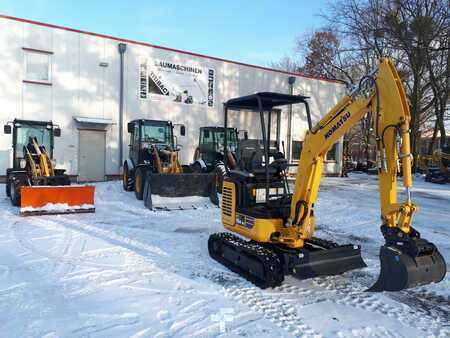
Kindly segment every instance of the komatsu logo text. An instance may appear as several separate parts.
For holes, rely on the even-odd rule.
[[[325,135],[325,139],[327,139],[333,135],[336,131],[337,130],[342,127],[343,124],[348,120],[351,115],[350,112],[346,112],[338,121],[335,125],[333,125],[331,129],[327,131]]]

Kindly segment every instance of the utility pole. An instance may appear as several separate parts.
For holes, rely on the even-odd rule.
[[[124,93],[124,54],[126,50],[127,45],[123,43],[118,43],[118,49],[120,56],[120,74],[119,97],[119,127],[118,125],[119,131],[119,146],[118,144],[119,152],[119,165],[118,163],[119,173],[120,173],[123,161],[123,115],[124,97],[123,99]]]

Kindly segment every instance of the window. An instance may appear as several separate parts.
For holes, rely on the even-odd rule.
[[[51,75],[50,60],[51,56],[49,53],[33,51],[25,50],[25,81],[31,81],[47,83],[51,83]]]
[[[292,143],[292,160],[294,161],[298,161],[300,158],[302,149],[303,141],[297,141],[293,140]]]
[[[24,157],[23,149],[29,143],[31,139],[36,138],[37,143],[44,146],[49,153],[51,150],[51,128],[45,126],[28,124],[24,124],[17,128],[16,154],[19,159]]]
[[[326,156],[326,160],[331,161],[336,161],[336,157],[337,147],[338,143],[334,143],[336,144],[333,144],[332,148],[327,152]]]
[[[172,128],[168,125],[163,126],[151,125],[147,125],[143,124],[141,132],[141,141],[151,143],[168,144],[172,144]]]
[[[238,138],[237,135],[236,131],[233,129],[228,129],[227,140],[227,147],[229,150],[233,152],[237,151]],[[214,136],[215,138],[216,146],[218,151],[223,151],[224,141],[224,132],[223,130],[220,130],[216,131]]]

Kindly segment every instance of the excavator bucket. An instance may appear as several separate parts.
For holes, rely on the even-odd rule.
[[[145,206],[150,209],[169,210],[175,210],[196,209],[200,207],[206,207],[211,204],[209,201],[211,194],[212,185],[215,178],[215,174],[197,173],[163,174],[147,173],[145,180],[143,196]],[[176,197],[178,198],[168,199],[163,197]],[[195,196],[195,198],[184,198],[182,197]]]
[[[88,186],[68,185],[66,186],[22,186],[20,192],[20,214],[24,216],[50,214],[83,213],[95,212],[94,201],[95,186]]]
[[[389,244],[383,245],[380,249],[380,256],[381,270],[380,275],[376,283],[366,291],[374,292],[389,291],[398,291],[435,282],[440,282],[446,276],[446,263],[434,244],[422,239],[416,239],[411,243],[407,243],[401,246]]]

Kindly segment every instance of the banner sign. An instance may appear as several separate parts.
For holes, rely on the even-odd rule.
[[[145,100],[168,100],[179,103],[184,104],[203,105],[209,107],[213,107],[215,98],[215,69],[202,67],[164,60],[150,59],[142,59],[139,64],[139,98]]]

